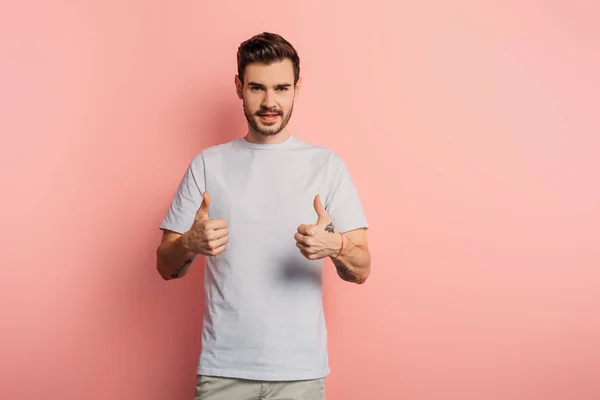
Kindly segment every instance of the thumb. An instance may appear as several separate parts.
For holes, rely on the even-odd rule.
[[[326,222],[330,222],[330,217],[329,215],[322,204],[320,199],[320,195],[316,195],[314,201],[314,207],[316,212],[318,216],[317,224]]]
[[[196,220],[203,220],[205,221],[209,219],[208,212],[210,205],[210,197],[207,191],[206,191],[204,192],[203,193],[203,199],[199,208],[196,214]]]

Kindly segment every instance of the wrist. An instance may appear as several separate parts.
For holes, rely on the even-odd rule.
[[[190,248],[189,250],[188,237],[189,239],[187,232],[184,232],[176,241],[176,245],[180,250],[185,252],[186,253],[191,253]]]
[[[345,247],[346,241],[344,237],[343,233],[338,231],[339,237],[337,234],[337,243],[336,247],[332,250],[332,254],[329,256],[333,259],[337,259],[342,253]]]

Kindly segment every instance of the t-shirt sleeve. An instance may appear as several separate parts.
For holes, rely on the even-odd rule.
[[[368,223],[360,200],[359,195],[344,161],[336,154],[332,154],[330,161],[330,169],[329,184],[331,189],[325,204],[325,208],[329,214],[335,227],[341,232],[345,232],[359,228],[368,228]]]
[[[159,227],[179,233],[183,234],[191,228],[198,209],[199,209],[205,189],[205,183],[204,164],[201,152],[189,164],[180,182],[165,216]]]

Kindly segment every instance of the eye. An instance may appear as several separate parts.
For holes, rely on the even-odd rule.
[[[280,91],[287,91],[290,89],[287,87],[279,87],[275,90]]]
[[[255,92],[258,91],[262,90],[262,88],[257,86],[252,86],[251,89],[251,91]]]

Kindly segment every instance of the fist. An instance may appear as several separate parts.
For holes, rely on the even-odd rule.
[[[340,233],[333,224],[331,218],[321,203],[319,194],[314,199],[313,205],[317,215],[317,220],[315,224],[303,224],[299,226],[294,236],[296,241],[296,245],[304,257],[311,260],[318,260],[327,257],[332,257],[336,255],[342,244],[342,239]]]
[[[201,254],[207,256],[216,256],[224,251],[228,242],[228,231],[226,221],[221,219],[209,219],[208,212],[210,205],[210,198],[208,192],[203,192],[203,200],[197,212],[193,223],[190,229],[182,235],[182,245],[186,250],[197,254]]]

